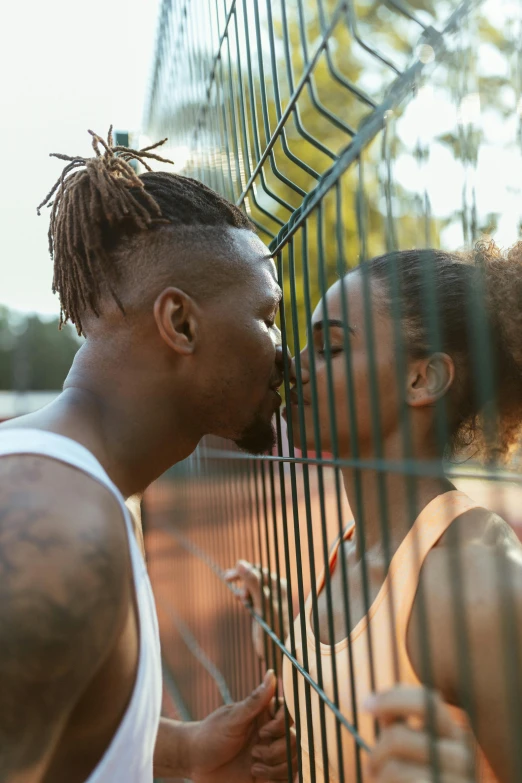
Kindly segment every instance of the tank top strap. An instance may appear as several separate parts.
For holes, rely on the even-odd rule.
[[[353,537],[355,530],[355,524],[353,519],[345,528],[341,536],[338,536],[330,550],[328,565],[329,572],[331,573],[335,565],[341,544]],[[325,583],[326,573],[326,568],[323,568],[320,573],[317,583],[317,595],[323,588]]]
[[[134,687],[124,714],[104,754],[85,783],[113,783],[118,780],[127,783],[153,783],[153,756],[161,710],[162,690],[162,675],[159,630],[153,594],[143,558],[135,536],[131,519],[123,497],[95,456],[81,444],[64,436],[50,432],[19,427],[0,430],[0,458],[15,455],[35,455],[55,460],[83,472],[102,485],[115,496],[121,508],[127,530],[139,625],[139,656]]]
[[[411,665],[406,647],[408,625],[416,595],[422,567],[427,556],[457,517],[479,505],[463,492],[455,490],[436,496],[421,512],[396,553],[392,561],[388,578],[391,582],[395,607],[396,638],[402,663],[411,669]]]
[[[80,443],[68,437],[49,431],[21,427],[0,431],[0,457],[4,455],[31,455],[40,456],[63,463],[87,474],[98,483],[105,486],[108,491],[115,496],[121,508],[125,523],[129,544],[132,567],[135,576],[143,576],[146,572],[146,566],[135,535],[129,510],[121,493],[94,455]]]

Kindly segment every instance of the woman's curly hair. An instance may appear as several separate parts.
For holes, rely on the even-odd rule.
[[[372,259],[367,266],[370,276],[381,284],[387,307],[393,310],[392,291],[399,291],[399,311],[401,315],[406,351],[413,358],[427,356],[430,352],[441,351],[452,357],[455,367],[455,379],[448,398],[448,455],[453,456],[463,452],[496,462],[505,461],[522,440],[522,241],[516,244],[506,252],[501,251],[493,241],[483,241],[467,252],[449,252],[432,249],[398,251]],[[433,312],[435,308],[437,328],[433,329]],[[396,276],[396,285],[391,285],[392,275]]]

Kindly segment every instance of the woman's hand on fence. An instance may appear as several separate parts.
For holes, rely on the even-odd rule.
[[[423,687],[399,686],[371,696],[365,708],[374,715],[381,727],[379,738],[370,757],[371,780],[377,783],[427,783],[434,780],[433,761],[435,757],[439,773],[437,780],[441,783],[472,783],[474,779],[474,757],[469,733],[454,721],[448,708],[438,694]]]
[[[266,618],[266,622],[272,627],[272,615],[273,617],[273,630],[283,642],[288,637],[290,626],[290,621],[288,609],[288,595],[286,579],[280,578],[275,574],[271,573],[265,568],[260,568],[244,560],[239,560],[234,568],[228,570],[225,574],[225,579],[230,583],[237,583],[239,588],[237,594],[238,599],[245,604],[252,606],[257,614]],[[252,631],[254,648],[260,658],[265,659],[264,640],[264,631],[258,622],[254,619]],[[280,588],[281,606],[279,602],[279,584]]]
[[[259,731],[259,741],[252,750],[252,774],[256,780],[285,781],[293,780],[297,771],[297,752],[296,737],[290,716],[286,712],[284,704]],[[291,769],[289,769],[289,755],[291,760]]]

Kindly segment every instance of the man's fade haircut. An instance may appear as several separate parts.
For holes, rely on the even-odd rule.
[[[49,232],[49,251],[54,263],[52,291],[60,296],[60,327],[69,320],[74,324],[79,334],[83,333],[82,316],[89,312],[99,317],[102,297],[107,290],[123,314],[124,308],[115,286],[119,271],[116,267],[116,254],[123,241],[130,237],[169,225],[181,227],[200,226],[212,227],[225,226],[254,230],[254,226],[241,210],[204,184],[194,179],[173,173],[153,172],[146,161],[151,159],[165,163],[173,163],[152,151],[166,143],[166,139],[139,150],[113,144],[112,125],[105,140],[89,129],[95,156],[90,158],[51,153],[51,156],[68,162],[59,178],[37,209],[38,214],[45,205],[51,208]],[[130,164],[132,160],[138,161],[147,171],[139,176]]]

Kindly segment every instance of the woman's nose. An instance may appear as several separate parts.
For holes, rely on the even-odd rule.
[[[284,375],[284,366],[286,361],[288,369],[288,375],[290,384],[294,385],[297,384],[297,377],[296,364],[287,346],[285,350],[282,345],[276,346],[276,365],[281,374]],[[310,379],[307,358],[307,349],[305,349],[301,352],[300,359],[300,379],[302,384],[308,383]]]
[[[307,384],[310,380],[310,376],[308,360],[308,347],[305,347],[300,354],[300,376],[301,384]]]

